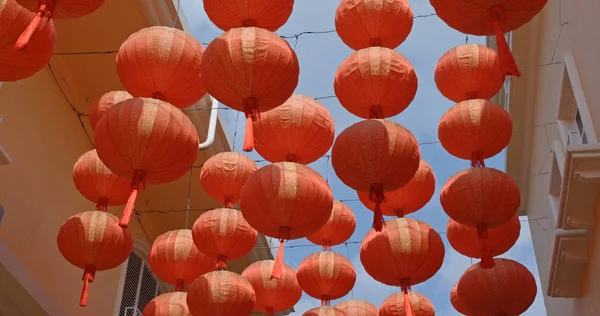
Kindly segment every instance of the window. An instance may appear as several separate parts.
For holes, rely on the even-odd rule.
[[[154,298],[164,292],[161,288],[161,284],[151,271],[148,262],[134,252],[132,252],[129,257],[125,274],[122,291],[121,300],[118,312],[118,316],[141,316],[146,305]]]

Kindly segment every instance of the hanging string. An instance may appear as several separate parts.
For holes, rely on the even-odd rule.
[[[181,7],[181,0],[178,0],[177,3],[176,11],[176,15],[173,24],[172,28],[176,28],[179,21],[179,15]]]
[[[188,193],[186,211],[185,228],[188,229],[189,220],[189,216],[191,200],[191,192],[193,173],[193,167],[191,167],[190,170],[190,174],[188,186]]]

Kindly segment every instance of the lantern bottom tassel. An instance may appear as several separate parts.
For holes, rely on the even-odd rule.
[[[271,279],[280,279],[282,272],[283,268],[284,248],[284,244],[285,240],[284,239],[280,239],[280,243],[278,249],[276,259],[274,263],[270,278]]]
[[[87,304],[88,296],[89,283],[93,282],[95,277],[96,267],[92,265],[87,265],[84,271],[83,277],[82,278],[83,282],[84,282],[79,305],[84,308]]]
[[[216,269],[219,270],[226,270],[227,266],[227,256],[223,255],[219,255],[217,256]]]
[[[377,232],[381,232],[384,224],[384,220],[383,215],[381,209],[381,204],[385,201],[385,197],[383,191],[383,186],[379,184],[375,184],[371,186],[369,197],[370,201],[375,202],[374,217],[373,223],[373,227]]]
[[[477,153],[473,153],[471,160],[471,166],[472,168],[481,167],[485,167],[485,163],[484,161],[483,154],[480,152],[475,152]]]
[[[234,206],[234,197],[230,195],[229,196],[225,196],[224,203],[224,208],[227,208],[232,209]]]
[[[327,295],[323,295],[321,298],[321,306],[330,306],[330,303],[331,297]]]
[[[244,101],[245,105],[246,125],[245,130],[244,141],[242,149],[247,152],[251,152],[254,148],[254,144],[253,121],[254,121],[260,118],[260,113],[258,107],[257,100],[253,98],[248,98]]]
[[[40,3],[38,12],[17,40],[14,46],[15,49],[21,51],[25,50],[28,46],[33,35],[39,30],[44,27],[51,17],[52,17],[55,6],[55,0],[39,0]]]
[[[408,290],[405,286],[403,289],[404,295],[404,303],[405,315],[408,316],[415,316],[410,298],[409,293],[408,295]]]
[[[101,211],[106,212],[108,207],[109,200],[106,198],[102,197],[97,200],[97,203],[95,208],[97,211]]]
[[[138,192],[144,188],[145,184],[145,172],[141,170],[135,170],[134,173],[131,186],[132,191],[125,207],[121,218],[119,222],[119,226],[124,228],[128,227],[129,222],[132,215],[135,207],[135,203],[137,199]]]
[[[496,42],[498,47],[498,51],[500,63],[501,68],[504,75],[513,75],[519,77],[521,76],[515,61],[513,54],[511,52],[505,37],[504,38],[504,33],[500,24],[502,20],[506,20],[504,8],[500,5],[496,5],[490,9],[491,14],[495,33],[496,37]]]

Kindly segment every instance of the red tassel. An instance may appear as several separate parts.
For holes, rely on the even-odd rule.
[[[226,196],[224,200],[224,207],[227,208],[233,208],[234,206],[234,200],[233,196]]]
[[[87,265],[84,271],[84,273],[82,279],[84,283],[83,284],[83,288],[81,294],[79,306],[84,307],[87,305],[88,296],[89,284],[93,282],[95,277],[96,267],[92,265]]]
[[[408,293],[408,289],[406,288],[403,289],[404,295],[404,301],[405,315],[408,316],[415,316],[410,298],[409,294]]]
[[[185,281],[183,280],[177,280],[175,286],[175,292],[183,292],[185,289]]]
[[[515,61],[514,57],[511,52],[503,32],[501,25],[501,21],[506,20],[504,8],[500,5],[496,5],[490,9],[495,33],[496,33],[496,39],[501,68],[504,75],[513,75],[519,77],[521,76]]]
[[[144,188],[145,184],[145,172],[141,170],[135,170],[132,181],[132,191],[125,207],[121,218],[119,224],[120,227],[127,228],[135,207],[135,203],[137,198],[138,192]]]
[[[485,164],[482,153],[480,152],[474,152],[471,159],[471,167],[475,168],[478,167],[485,167]]]
[[[108,207],[108,204],[109,202],[107,198],[102,197],[97,200],[97,203],[95,208],[96,210],[106,212]]]
[[[33,35],[47,23],[52,16],[55,6],[55,0],[40,0],[39,8],[38,12],[17,40],[14,46],[15,49],[20,51],[25,50],[28,46]],[[45,23],[41,24],[43,20]]]
[[[385,197],[383,191],[383,186],[379,184],[373,184],[371,187],[369,197],[370,201],[375,202],[376,204],[374,212],[373,228],[379,233],[382,229],[384,224],[384,220],[381,209],[380,205],[385,201]]]
[[[219,255],[218,257],[217,255],[216,269],[219,270],[226,270],[227,266],[227,256],[223,255]]]
[[[492,253],[489,247],[487,242],[488,234],[487,224],[481,224],[477,227],[481,250],[481,254],[482,256],[480,266],[485,269],[488,269],[494,267],[495,263],[493,259]]]
[[[284,239],[280,239],[280,244],[277,252],[276,259],[274,263],[270,278],[273,279],[280,279],[282,272],[283,268],[284,248]]]
[[[258,108],[257,100],[253,98],[249,98],[245,100],[245,112],[247,120],[246,121],[246,125],[244,139],[243,147],[242,149],[247,152],[251,152],[254,148],[253,122],[255,120],[260,119],[260,112]]]
[[[373,105],[371,107],[369,119],[382,119],[384,118],[383,113],[383,109],[381,105]]]
[[[266,307],[265,310],[265,315],[268,316],[274,316],[274,309],[271,307]]]

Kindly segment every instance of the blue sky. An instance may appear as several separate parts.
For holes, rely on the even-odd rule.
[[[441,117],[453,104],[438,92],[433,79],[434,69],[439,58],[451,48],[465,43],[465,35],[450,28],[436,16],[416,19],[411,33],[407,40],[396,50],[405,55],[415,68],[419,79],[419,87],[416,97],[407,110],[391,119],[409,129],[421,143],[437,141],[437,126]],[[300,66],[300,81],[295,93],[307,95],[315,98],[334,95],[333,84],[335,72],[344,59],[353,52],[335,33],[315,34],[300,36],[296,48]],[[448,217],[440,207],[439,194],[442,186],[452,175],[470,166],[469,162],[452,157],[437,143],[421,146],[422,158],[432,166],[436,176],[436,191],[432,199],[422,210],[409,216],[425,221],[440,233],[444,233]],[[455,252],[442,234],[447,248],[443,266],[433,278],[412,289],[427,296],[435,306],[437,315],[460,315],[450,305],[448,293],[461,275],[471,264],[471,260]],[[276,32],[281,35],[290,35],[308,31],[320,31],[333,30],[335,11],[339,2],[334,0],[297,0],[294,6],[294,11],[288,22]],[[364,299],[378,306],[386,298],[400,289],[377,283],[362,268],[359,258],[359,243],[334,247],[334,251],[346,256],[352,261],[357,272],[357,280],[354,291],[343,299],[332,302],[332,305],[344,299]],[[528,222],[523,222],[520,239],[510,251],[502,256],[519,261],[532,271],[538,281],[538,295],[534,304],[524,315],[537,316],[546,314],[531,242],[530,228]],[[197,0],[182,0],[182,4],[193,33],[199,41],[206,43],[222,33],[207,17],[202,7],[202,2]],[[328,159],[323,158],[309,165],[328,179],[336,200],[356,199],[356,192],[347,187],[336,177]],[[336,135],[360,119],[346,111],[335,98],[320,100],[330,111],[335,121]],[[357,228],[350,240],[360,242],[371,228],[372,214],[359,202],[347,202],[357,217]],[[301,247],[286,249],[285,262],[295,268],[309,254],[320,251],[320,247],[302,247],[310,243],[305,238],[287,243]],[[245,120],[243,115],[238,116],[236,111],[223,111],[232,136],[237,128],[235,151],[241,150]],[[426,15],[435,13],[428,0],[410,0],[414,15]],[[296,307],[296,316],[317,305],[320,301],[304,295]],[[486,161],[486,165],[503,170],[505,162],[504,153]],[[485,43],[485,38],[469,36],[469,43]],[[254,159],[262,159],[254,152],[248,155]],[[542,229],[534,223],[531,229]],[[290,45],[294,45],[295,39],[290,39]]]

